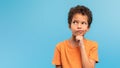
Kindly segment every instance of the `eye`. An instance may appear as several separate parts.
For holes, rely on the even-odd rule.
[[[83,22],[80,24],[87,25],[87,23],[85,22]]]
[[[78,22],[77,21],[73,21],[73,24],[78,24]]]

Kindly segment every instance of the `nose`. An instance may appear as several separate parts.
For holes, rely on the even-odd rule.
[[[81,29],[82,27],[80,23],[79,23],[77,27],[77,29]]]

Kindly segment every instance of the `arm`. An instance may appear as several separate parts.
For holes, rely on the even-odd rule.
[[[83,37],[81,36],[77,36],[76,39],[79,40],[80,52],[81,52],[82,64],[83,68],[94,68],[95,66],[95,61],[91,59],[87,56],[86,51],[84,46]]]
[[[81,45],[80,50],[81,51],[82,63],[83,68],[94,68],[95,66],[95,61],[89,58],[88,57],[85,51],[84,45]]]
[[[56,68],[62,68],[62,65],[56,65]]]

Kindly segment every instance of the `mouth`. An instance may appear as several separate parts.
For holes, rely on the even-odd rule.
[[[83,30],[79,30],[75,32],[77,33],[75,34],[79,35],[84,33],[84,31]]]

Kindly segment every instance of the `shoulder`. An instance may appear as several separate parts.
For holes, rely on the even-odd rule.
[[[87,44],[92,47],[98,47],[98,43],[96,41],[92,40],[86,39],[87,40]]]
[[[68,40],[63,40],[65,41],[62,41],[56,44],[56,48],[59,50],[63,49],[61,48],[66,48],[64,47],[68,44]]]

